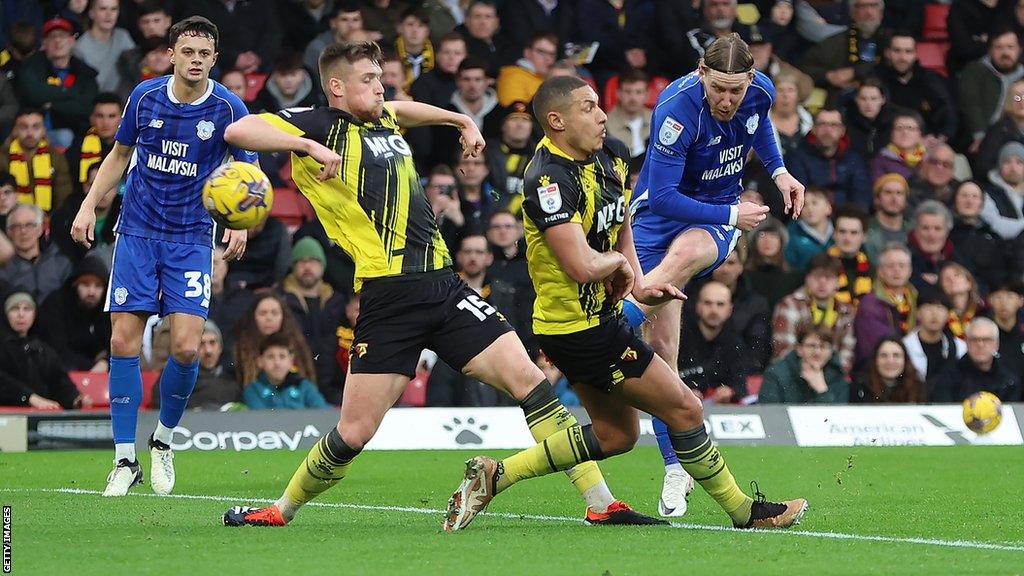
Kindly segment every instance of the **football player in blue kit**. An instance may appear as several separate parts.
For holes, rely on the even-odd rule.
[[[723,262],[735,246],[741,231],[750,231],[767,217],[768,207],[738,200],[747,156],[753,147],[784,197],[786,211],[797,217],[803,205],[804,187],[787,172],[769,116],[776,90],[767,76],[753,69],[753,59],[747,46],[736,33],[717,39],[706,51],[696,71],[673,82],[661,93],[653,113],[651,142],[633,194],[631,206],[633,235],[640,264],[647,283],[668,283],[682,288],[692,279],[708,275]],[[672,301],[657,310],[627,299],[622,309],[633,326],[645,325],[645,338],[670,367],[678,365],[682,301]],[[664,423],[655,419],[655,428],[666,464],[666,477],[659,509],[663,516],[680,516],[686,512],[686,496],[694,484],[675,458]]]
[[[212,221],[202,203],[202,187],[212,171],[230,158],[256,163],[256,153],[229,146],[223,138],[226,127],[248,113],[241,99],[208,77],[217,57],[218,29],[209,20],[194,15],[175,24],[168,33],[173,74],[141,82],[130,94],[116,135],[113,149],[102,162],[93,185],[72,226],[73,239],[89,248],[94,238],[97,200],[118,183],[128,168],[121,211],[114,229],[116,233],[106,307],[111,314],[112,329],[109,388],[115,457],[103,496],[123,496],[144,478],[135,454],[137,415],[143,395],[139,355],[147,317],[154,313],[168,317],[171,329],[171,354],[160,378],[160,421],[150,440],[152,489],[158,494],[170,494],[175,480],[171,443],[173,431],[181,419],[198,376],[197,353],[210,302],[214,231]],[[245,251],[247,231],[224,230],[225,259],[238,259]]]

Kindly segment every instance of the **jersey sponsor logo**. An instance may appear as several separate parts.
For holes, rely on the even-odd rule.
[[[759,114],[755,113],[755,114],[748,118],[746,122],[746,127],[747,133],[751,135],[755,133],[759,125]]]
[[[562,199],[558,183],[554,183],[548,184],[549,180],[545,177],[541,177],[541,186],[537,188],[538,197],[542,210],[549,214],[555,214],[562,206]]]
[[[164,124],[164,120],[153,118],[155,119],[150,120],[149,124],[147,125],[151,128],[158,129],[162,128]]]
[[[169,140],[161,140],[161,154],[149,154],[146,163],[147,168],[178,175],[196,177],[198,172],[198,167],[196,163],[181,159],[187,157],[190,144]],[[170,157],[175,156],[179,158]]]
[[[124,287],[117,287],[114,292],[114,300],[117,305],[122,305],[126,302],[128,295],[128,290]]]
[[[364,141],[375,157],[391,158],[396,154],[404,156],[411,156],[411,150],[407,143],[401,135],[396,134],[388,136],[370,136],[364,137]]]
[[[684,128],[682,124],[670,117],[666,117],[659,131],[659,141],[666,146],[670,146],[676,142]]]
[[[201,120],[196,124],[197,135],[200,139],[205,141],[212,137],[213,133],[215,129],[215,125],[211,122],[206,120]]]
[[[744,145],[738,145],[721,150],[718,157],[718,166],[713,168],[709,168],[702,173],[701,179],[705,181],[718,179],[724,176],[730,176],[738,173],[742,171],[744,166],[745,158],[743,154]]]
[[[615,204],[609,204],[603,207],[596,213],[598,232],[603,232],[611,228],[612,224],[621,224],[624,220],[624,214],[625,206],[624,197],[620,196]]]

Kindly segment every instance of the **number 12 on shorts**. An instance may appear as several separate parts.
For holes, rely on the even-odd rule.
[[[472,295],[464,298],[456,305],[457,309],[468,311],[474,315],[478,320],[483,321],[488,317],[496,313],[496,309],[478,296]]]
[[[205,274],[199,271],[189,271],[184,273],[184,277],[187,283],[187,289],[184,295],[187,298],[193,298],[202,297],[201,306],[208,309],[211,295],[211,278],[209,274]]]

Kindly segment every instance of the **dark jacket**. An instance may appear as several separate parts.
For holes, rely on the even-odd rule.
[[[85,197],[84,193],[78,192],[69,197],[51,216],[50,227],[50,239],[59,249],[66,256],[73,262],[80,262],[90,250],[74,241],[71,237],[71,227]],[[122,195],[117,195],[112,203],[104,222],[104,226],[97,235],[96,241],[92,243],[94,248],[99,245],[114,245],[114,226],[119,214],[122,201]]]
[[[316,373],[316,380],[322,394],[333,404],[340,404],[341,396],[341,381],[337,371],[335,357],[338,347],[337,328],[345,313],[346,297],[342,294],[337,294],[329,284],[322,282],[317,298],[305,298],[293,274],[288,274],[281,285],[280,290],[293,314],[299,322],[313,354]]]
[[[655,2],[651,0],[625,0],[621,12],[616,10],[607,0],[579,0],[576,37],[582,43],[598,42],[599,47],[593,61],[588,67],[598,78],[599,83],[613,75],[625,70],[628,66],[625,56],[626,49],[643,48],[647,56],[649,69],[657,69],[657,63],[651,60],[656,58],[654,39],[655,25]],[[620,18],[624,18],[625,26],[620,26]]]
[[[871,184],[868,177],[868,168],[863,158],[858,154],[849,149],[849,141],[847,136],[840,140],[837,152],[831,157],[825,157],[816,144],[816,138],[811,131],[798,148],[787,156],[786,163],[791,175],[806,186],[819,186],[828,189],[833,195],[832,201],[834,205],[850,202],[858,204],[866,209],[870,209],[872,202]]]
[[[70,275],[72,271],[72,263],[53,243],[43,248],[36,260],[30,261],[15,255],[12,260],[0,269],[0,281],[6,282],[11,290],[20,290],[30,293],[37,303],[43,301],[50,294],[61,287]]]
[[[69,74],[66,80],[61,84],[53,66],[42,50],[22,62],[17,78],[17,86],[20,98],[25,105],[41,108],[49,106],[48,113],[52,123],[52,128],[67,128],[76,132],[83,131],[88,127],[88,118],[91,113],[93,101],[98,91],[95,71],[81,60],[72,56],[69,65]],[[56,80],[51,83],[51,78]]]
[[[223,68],[234,67],[239,53],[252,51],[259,55],[263,69],[269,71],[281,48],[283,35],[277,8],[272,0],[237,0],[233,11],[229,12],[223,0],[187,0],[178,14],[180,18],[195,14],[200,14],[212,21],[218,28],[220,34],[218,63]]]
[[[507,38],[513,49],[517,50],[517,58],[525,44],[532,34],[543,31],[554,33],[558,38],[558,49],[560,53],[564,43],[571,40],[575,18],[572,4],[566,0],[559,0],[553,11],[549,15],[537,0],[508,0],[501,5],[499,14],[501,25],[501,33]]]
[[[955,252],[962,262],[974,275],[978,281],[982,293],[987,293],[991,288],[1000,284],[1008,277],[1011,271],[1007,264],[1009,257],[1007,243],[994,233],[988,225],[979,219],[975,223],[957,217],[948,239],[955,248]]]
[[[409,94],[417,101],[443,108],[449,105],[452,95],[456,92],[455,75],[447,73],[436,67],[428,72],[422,74],[412,83]]]
[[[947,54],[947,64],[951,77],[968,63],[985,55],[987,49],[985,37],[1002,10],[1000,6],[991,8],[977,0],[953,0],[947,19],[947,28],[949,36],[950,48]]]
[[[901,338],[907,334],[901,327],[900,314],[896,307],[884,298],[885,290],[880,282],[876,282],[875,292],[863,296],[858,307],[854,322],[854,329],[857,340],[855,357],[858,362],[869,357],[876,344],[888,335]],[[911,302],[908,324],[912,328],[915,324],[917,290],[910,284]]]
[[[728,322],[718,336],[710,341],[706,340],[700,330],[698,322],[686,322],[682,328],[681,344],[678,367],[685,383],[699,389],[703,393],[708,393],[721,386],[728,386],[734,390],[733,400],[737,401],[746,396],[746,379],[753,371],[753,363],[740,336]]]
[[[9,406],[29,406],[28,398],[33,394],[58,402],[66,409],[73,408],[79,392],[62,367],[58,353],[46,343],[32,335],[24,338],[16,335],[6,334],[0,336],[0,405]]]
[[[243,399],[247,407],[252,410],[281,409],[327,408],[328,406],[324,398],[318,390],[315,384],[293,372],[288,374],[281,386],[275,386],[268,381],[264,373],[260,372],[256,380],[245,387],[242,394]]]
[[[514,327],[528,349],[534,348],[532,324],[533,308],[536,295],[527,267],[525,240],[520,240],[518,253],[511,258],[506,257],[502,250],[492,246],[493,261],[487,272],[486,284],[489,288],[488,293],[484,295],[485,299],[493,305],[506,316],[510,324]]]
[[[762,295],[766,298],[770,308],[774,309],[778,302],[802,285],[802,275],[798,272],[790,270],[784,270],[780,267],[771,265],[766,265],[753,269],[749,269],[743,274],[748,278],[751,288],[757,293]]]
[[[874,37],[864,38],[857,29],[852,26],[847,30],[826,38],[806,52],[800,69],[812,77],[817,85],[832,90],[836,90],[826,81],[826,73],[849,66],[853,66],[856,80],[862,80],[872,75],[882,53],[883,34],[881,29],[875,32]],[[874,51],[873,55],[866,53],[870,45]]]
[[[768,366],[772,353],[771,309],[766,298],[752,288],[747,275],[743,274],[738,278],[736,288],[732,295],[733,311],[728,322],[740,336],[751,356],[750,360],[753,373],[761,373]],[[684,322],[697,322],[695,297],[684,302]],[[704,282],[698,282],[686,290],[691,294],[698,294]]]
[[[762,385],[759,392],[758,403],[763,404],[775,403],[796,404],[846,404],[849,398],[849,385],[845,378],[837,355],[833,355],[822,369],[828,389],[823,393],[816,393],[801,375],[801,361],[795,350],[780,360],[770,365],[765,373]]]
[[[695,29],[700,23],[700,17],[689,0],[663,0],[656,3],[656,15],[657,39],[665,54],[672,55],[663,62],[663,71],[669,78],[675,78],[683,75],[693,70],[696,62],[683,57],[691,52],[687,36],[680,31]]]
[[[951,142],[956,135],[957,121],[956,111],[946,80],[933,71],[925,69],[919,63],[915,63],[909,79],[905,83],[894,69],[883,62],[875,71],[888,90],[888,104],[916,111],[925,119],[925,133],[946,136]]]
[[[255,236],[250,233],[246,247],[245,256],[242,260],[231,261],[225,282],[226,286],[255,289],[273,286],[286,275],[290,264],[291,243],[284,225],[274,217],[268,217],[262,231]]]
[[[355,265],[349,256],[332,240],[328,237],[319,219],[315,218],[300,227],[293,235],[293,244],[307,236],[311,236],[319,242],[324,250],[327,260],[324,278],[338,293],[349,294],[353,291]]]
[[[990,170],[998,168],[998,160],[999,152],[1004,145],[1012,141],[1024,143],[1024,134],[1012,118],[1005,116],[987,129],[975,159],[973,167],[974,173],[981,175],[987,174]]]
[[[467,55],[483,60],[488,65],[487,76],[495,79],[501,66],[512,63],[519,57],[521,50],[513,48],[509,43],[507,38],[499,34],[494,35],[489,42],[470,35],[462,23],[454,29],[465,39],[467,47]]]
[[[220,410],[224,405],[234,402],[242,402],[241,390],[233,378],[229,378],[220,365],[209,371],[200,365],[195,387],[189,398],[188,408],[192,410]],[[159,409],[160,405],[159,378],[154,383],[152,390],[150,408]]]
[[[888,105],[883,106],[874,120],[870,120],[861,114],[855,105],[851,104],[845,115],[845,121],[847,128],[847,135],[850,145],[850,150],[858,154],[863,158],[870,158],[886,146],[890,138],[891,129],[894,118],[894,109]]]
[[[1019,375],[1012,374],[1005,366],[1001,358],[995,358],[992,368],[987,372],[983,372],[974,363],[968,354],[955,363],[948,366],[938,378],[929,394],[929,401],[938,403],[945,402],[961,402],[970,396],[981,391],[987,391],[996,395],[1004,402],[1015,402],[1021,400],[1021,380]]]
[[[63,368],[69,371],[88,371],[97,361],[108,357],[108,347],[111,335],[110,313],[104,312],[104,298],[95,308],[87,309],[80,302],[73,282],[87,274],[98,276],[105,284],[108,278],[107,267],[96,258],[89,257],[78,264],[68,281],[58,290],[52,293],[39,308],[36,326],[37,334],[57,352]]]
[[[943,264],[950,261],[957,262],[962,262],[959,252],[948,238],[945,245],[937,256],[926,255],[920,248],[914,232],[912,230],[908,235],[908,244],[912,257],[912,270],[911,281],[918,290],[936,286],[923,278],[924,274],[931,274],[937,277]]]

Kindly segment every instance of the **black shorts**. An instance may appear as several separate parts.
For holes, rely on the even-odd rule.
[[[354,333],[350,367],[353,374],[398,374],[414,377],[420,354],[425,347],[430,349],[455,370],[461,371],[466,364],[500,337],[513,329],[503,317],[450,269],[439,271],[365,281],[361,293],[360,310]]]
[[[582,331],[563,335],[536,335],[543,352],[566,377],[571,384],[585,384],[607,392],[628,378],[641,377],[653,359],[655,353],[628,324],[620,314],[604,318],[599,325]]]

